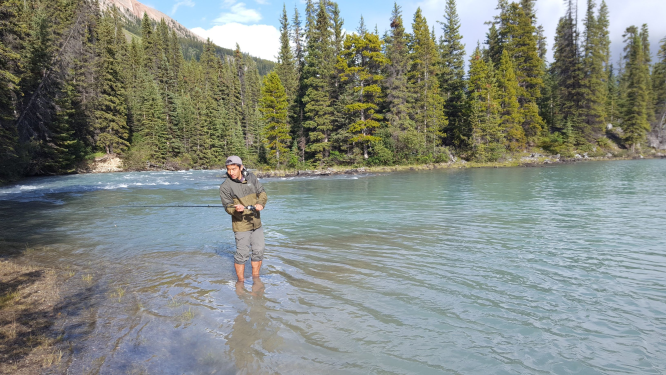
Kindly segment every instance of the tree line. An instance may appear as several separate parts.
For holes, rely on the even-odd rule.
[[[656,62],[652,62],[647,25],[625,29],[624,52],[616,67],[611,63],[608,6],[588,0],[582,28],[578,25],[576,3],[570,0],[566,14],[559,21],[553,46],[553,62],[546,62],[547,42],[535,15],[535,0],[498,1],[497,14],[489,23],[486,40],[466,57],[455,0],[447,0],[442,21],[437,21],[442,35],[439,39],[419,8],[411,19],[411,33],[407,33],[400,6],[394,4],[388,31],[368,30],[362,17],[355,31],[345,34],[337,2],[307,0],[303,18],[296,7],[290,19],[285,6],[280,20],[281,46],[274,69],[262,78],[255,61],[237,48],[232,55],[221,54],[209,40],[198,54],[163,22],[154,23],[146,17],[134,26],[115,9],[101,12],[97,3],[86,0],[54,0],[30,1],[6,0],[0,7],[0,162],[4,179],[11,174],[52,174],[72,172],[80,161],[96,152],[122,154],[128,168],[167,167],[208,168],[221,165],[227,154],[239,154],[251,165],[294,168],[335,165],[380,165],[443,162],[456,158],[490,163],[535,148],[567,156],[576,151],[603,154],[618,147],[638,152],[661,141],[666,115],[666,39],[662,40]]]
[[[102,12],[97,1],[79,0],[7,0],[0,5],[0,181],[25,175],[73,173],[81,162],[95,155],[121,154],[129,168],[142,169],[148,166],[208,168],[223,163],[226,154],[252,155],[257,158],[262,139],[263,124],[258,107],[262,79],[258,67],[265,71],[275,65],[246,55],[238,48],[230,54],[209,41],[205,43],[179,36],[163,21],[156,23],[145,14],[139,25],[137,36],[136,21],[124,16],[115,7]],[[189,58],[185,59],[183,50],[188,51]]]

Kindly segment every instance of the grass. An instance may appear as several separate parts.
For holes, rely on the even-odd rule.
[[[82,275],[82,280],[88,284],[91,284],[92,282],[93,277],[92,274],[85,274],[87,275]]]
[[[189,321],[193,319],[194,317],[194,311],[193,313],[190,306],[188,309],[188,310],[183,312],[180,316],[181,319],[185,321]]]
[[[125,288],[121,287],[116,287],[115,290],[111,295],[112,298],[118,298],[118,302],[121,302],[122,299],[125,294],[126,290]]]
[[[62,350],[58,350],[54,349],[52,352],[44,356],[43,361],[44,368],[45,367],[50,367],[53,365],[59,365],[61,362],[63,355],[63,354]]]
[[[185,303],[183,301],[179,300],[174,297],[171,297],[171,299],[169,303],[168,302],[168,307],[172,308],[176,308],[181,306]]]
[[[13,301],[17,299],[20,295],[19,291],[17,290],[13,290],[15,291],[9,291],[2,295],[0,295],[0,309],[4,308],[5,306],[9,306],[13,304]]]

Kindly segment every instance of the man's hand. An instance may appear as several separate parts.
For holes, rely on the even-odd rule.
[[[264,207],[262,206],[264,205],[258,204],[255,205],[255,210],[258,211],[262,211]]]
[[[235,210],[238,212],[244,212],[245,208],[243,205],[239,204],[240,205],[235,205]]]

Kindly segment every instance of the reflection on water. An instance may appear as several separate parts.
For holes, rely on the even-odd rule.
[[[217,209],[138,207],[117,207],[127,205],[217,205],[221,171],[125,173],[28,179],[0,190],[0,247],[73,273],[70,279],[85,287],[85,299],[64,312],[61,324],[64,340],[73,342],[69,373],[234,374],[238,373],[425,374],[454,373],[469,374],[606,373],[666,374],[666,240],[663,234],[666,227],[666,163],[660,160],[564,165],[556,168],[455,170],[311,179],[269,179],[262,181],[270,197],[263,218],[267,248],[261,278],[237,284],[233,266],[234,240],[228,215]]]
[[[227,343],[229,350],[235,361],[236,368],[240,374],[253,374],[270,372],[270,362],[266,361],[266,357],[276,354],[283,343],[279,335],[279,325],[271,321],[267,315],[268,311],[266,304],[267,300],[264,294],[265,286],[259,277],[253,277],[251,289],[247,290],[243,282],[237,282],[235,288],[236,293],[240,300],[245,304],[245,308],[240,310],[233,323],[231,331],[227,337]]]

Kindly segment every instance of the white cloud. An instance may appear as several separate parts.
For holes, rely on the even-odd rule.
[[[171,14],[174,15],[179,7],[182,6],[194,7],[195,5],[195,3],[191,0],[182,0],[180,1],[179,1],[175,4],[174,5],[172,9]]]
[[[223,25],[217,25],[207,30],[198,27],[191,30],[204,38],[209,38],[216,44],[224,48],[235,49],[237,42],[242,51],[254,56],[273,61],[275,61],[279,51],[280,45],[279,41],[280,33],[274,26],[268,25],[245,25],[238,23],[230,23]]]
[[[218,24],[239,23],[252,23],[260,21],[262,17],[260,13],[253,9],[247,9],[245,3],[232,4],[228,12],[223,13],[213,21]],[[225,1],[225,5],[231,2],[229,1]]]

